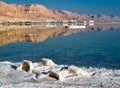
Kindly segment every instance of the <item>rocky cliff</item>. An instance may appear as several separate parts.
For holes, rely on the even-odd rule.
[[[89,20],[91,19],[96,21],[97,22],[107,22],[116,21],[114,22],[118,21],[116,22],[120,21],[120,17],[116,16],[112,16],[100,15],[97,16],[81,14],[74,13],[67,11],[62,11],[51,9],[49,9],[42,5],[36,4],[25,4],[21,5],[13,4],[9,4],[2,2],[0,2],[0,17],[2,21],[2,18],[8,18],[23,19],[38,20],[54,19],[61,20],[66,20],[75,19],[81,21],[85,20]]]
[[[80,19],[80,15],[72,13],[73,12],[64,11],[60,11],[51,9],[47,9],[45,6],[36,4],[27,4],[23,5],[11,4],[7,4],[3,2],[0,2],[0,16],[14,18],[20,18],[24,19],[22,18],[27,19],[38,20],[53,19],[61,19],[59,20],[74,19],[72,18],[76,19]],[[87,16],[85,16],[89,18],[91,17]],[[84,17],[81,18],[84,19]]]

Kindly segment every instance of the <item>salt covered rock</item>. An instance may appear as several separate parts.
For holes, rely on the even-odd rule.
[[[35,68],[39,66],[39,63],[35,62],[36,63],[32,63],[34,69]]]
[[[33,67],[32,62],[27,60],[23,60],[23,61],[17,68],[17,70],[22,71],[20,70],[24,70],[28,72],[28,71],[32,72]]]
[[[68,69],[69,72],[74,74],[74,75],[78,76],[82,75],[80,76],[85,76],[83,75],[88,76],[89,75],[88,72],[87,72],[82,69],[75,66],[69,66]]]
[[[60,80],[60,76],[57,72],[53,71],[48,71],[47,73],[41,72],[43,73],[36,73],[35,78],[37,80],[43,78],[49,77],[53,78],[57,80]]]
[[[45,66],[52,66],[56,64],[50,59],[44,58],[40,61],[39,65],[40,64],[41,66],[41,64]]]
[[[57,79],[55,80],[60,80],[61,79],[60,75],[56,72],[50,71],[48,71],[46,75],[47,77],[51,77]]]
[[[36,73],[35,78],[39,79],[47,77],[46,75],[47,74],[43,72],[41,73]]]

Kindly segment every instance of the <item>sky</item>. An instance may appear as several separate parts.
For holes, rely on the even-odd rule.
[[[41,4],[47,7],[47,8],[61,10],[66,10],[77,13],[82,14],[86,14],[97,15],[101,14],[110,15],[120,16],[120,0],[0,0],[1,1],[11,4],[34,4],[32,3],[37,4]]]

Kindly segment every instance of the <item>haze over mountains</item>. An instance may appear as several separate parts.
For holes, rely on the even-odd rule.
[[[98,16],[94,15],[95,16],[91,15],[73,13],[69,11],[62,11],[51,9],[49,9],[42,5],[36,4],[24,4],[20,5],[16,4],[8,4],[4,2],[0,2],[0,18],[16,19],[23,19],[36,20],[34,21],[41,20],[51,19],[64,20],[68,20],[75,19],[80,21],[87,20],[95,20],[97,22],[120,22],[120,17],[116,16],[112,16],[100,15],[96,15]],[[2,20],[4,19],[0,19]]]

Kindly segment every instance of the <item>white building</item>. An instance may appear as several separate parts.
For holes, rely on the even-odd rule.
[[[68,26],[68,22],[70,21],[63,21],[63,26]]]
[[[94,20],[89,20],[89,26],[94,26]]]
[[[51,19],[47,20],[45,21],[47,22],[57,22],[57,20]]]
[[[75,26],[68,26],[68,28],[73,29],[85,29],[87,27],[84,25],[77,25]]]

